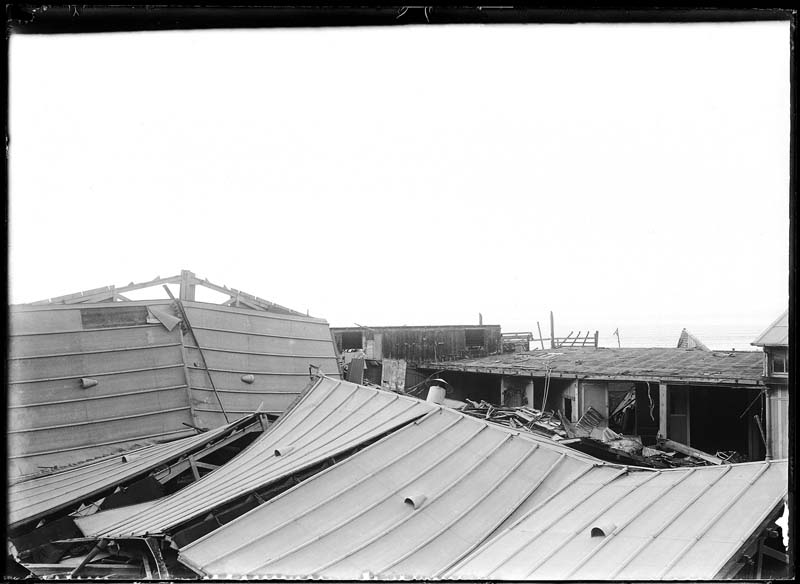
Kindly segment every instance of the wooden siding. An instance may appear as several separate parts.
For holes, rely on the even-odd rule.
[[[119,451],[141,443],[177,438],[195,433],[186,424],[210,428],[226,423],[205,367],[207,367],[231,422],[261,407],[262,411],[281,414],[309,384],[309,365],[315,365],[332,378],[339,375],[335,350],[327,323],[322,319],[183,301],[187,315],[197,339],[181,325],[169,330],[148,315],[148,307],[179,316],[169,300],[115,303],[21,306],[11,307],[10,322],[8,406],[9,475],[13,478],[38,472],[44,468],[67,465]],[[98,382],[84,389],[82,377]],[[253,375],[253,383],[245,383],[243,375]]]
[[[461,326],[397,327],[342,328],[333,330],[338,348],[342,350],[343,335],[363,330],[363,348],[368,358],[379,360],[386,359],[402,359],[413,365],[433,361],[446,361],[467,358],[477,358],[495,354],[501,351],[501,329],[499,325]]]

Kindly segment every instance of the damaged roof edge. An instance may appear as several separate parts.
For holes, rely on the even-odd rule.
[[[167,532],[219,507],[367,442],[423,416],[434,407],[426,402],[379,388],[362,386],[321,375],[294,405],[262,435],[225,465],[179,491],[160,500],[149,509],[121,521],[93,535],[115,537]]]
[[[147,473],[169,461],[202,449],[207,444],[254,422],[259,414],[253,413],[224,426],[203,433],[172,441],[144,446],[19,481],[9,486],[8,498],[9,512],[9,528],[13,529],[79,503],[99,494],[108,489]]]
[[[551,371],[549,375],[553,377],[573,379],[606,381],[613,380],[650,382],[654,383],[685,384],[709,383],[729,385],[735,385],[743,387],[764,387],[764,379],[751,377],[698,377],[658,375],[627,375],[603,374],[568,371]],[[536,369],[516,367],[464,365],[456,361],[451,362],[431,362],[423,364],[418,368],[426,370],[479,373],[525,377],[538,376],[544,376],[548,373],[543,369]]]

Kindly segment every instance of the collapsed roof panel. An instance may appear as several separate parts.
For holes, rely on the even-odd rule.
[[[787,491],[787,461],[656,471],[601,462],[560,445],[440,407],[180,549],[180,560],[200,574],[273,577],[361,578],[366,574],[380,578],[616,578],[714,577],[781,506]]]
[[[184,338],[188,383],[190,387],[195,424],[202,427],[215,427],[226,422],[220,406],[220,400],[229,418],[240,416],[259,408],[272,414],[283,413],[309,385],[309,370],[312,365],[330,377],[338,377],[339,372],[335,349],[328,325],[325,320],[195,302],[182,302],[192,330]]]
[[[121,312],[115,304],[101,308],[102,323],[90,306],[13,306],[9,316],[9,411],[8,442],[10,476],[15,478],[40,472],[41,468],[68,465],[131,448],[145,440],[163,440],[192,435],[194,431],[182,423],[192,423],[184,371],[180,328],[168,330],[158,322],[148,323],[147,305],[126,306]]]
[[[369,441],[424,415],[437,407],[422,401],[376,388],[360,386],[321,376],[308,392],[267,431],[236,457],[222,467],[174,494],[157,501],[148,509],[138,511],[125,520],[91,535],[106,537],[124,537],[165,532],[215,508]]]
[[[214,428],[258,409],[276,415],[282,413],[308,385],[310,365],[335,378],[339,375],[335,349],[326,321],[301,315],[188,301],[140,301],[25,305],[11,307],[9,350],[9,472],[13,478],[35,474],[43,468],[71,464],[121,451],[148,441],[161,441],[189,435],[193,432],[187,425]]]
[[[61,470],[24,480],[11,485],[8,490],[9,528],[14,528],[54,513],[77,505],[118,485],[125,483],[183,456],[198,451],[218,439],[241,431],[256,419],[256,413],[228,425],[203,433],[170,442],[147,446]]]
[[[446,408],[439,408],[272,500],[181,549],[181,561],[207,575],[309,576],[356,579],[367,572],[379,577],[435,577],[490,535],[532,492],[554,493],[595,468],[613,476],[626,472],[626,468],[602,463],[549,441],[517,433]]]
[[[787,492],[787,461],[763,462],[688,469],[672,469],[648,473],[626,473],[607,483],[600,483],[587,490],[585,477],[568,485],[545,505],[534,505],[495,537],[485,543],[445,574],[446,578],[587,580],[692,579],[714,579],[753,533],[758,532],[769,517],[780,506]]]

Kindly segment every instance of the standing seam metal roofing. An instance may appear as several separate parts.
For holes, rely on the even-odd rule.
[[[481,542],[534,493],[555,493],[594,468],[602,481],[628,471],[625,467],[599,462],[557,444],[512,431],[442,407],[421,418],[182,549],[180,561],[208,575],[308,576],[342,578],[360,577],[365,571],[384,577],[430,577],[447,568]],[[649,474],[653,471],[642,469],[635,472]]]
[[[754,531],[760,527],[787,494],[787,461],[780,461],[658,471],[648,476],[628,474],[585,494],[579,492],[579,483],[566,488],[545,506],[533,506],[507,528],[485,543],[445,574],[445,578],[624,580],[653,579],[713,579]],[[591,533],[593,526],[601,530],[599,537]]]
[[[219,438],[245,426],[254,420],[255,413],[229,424],[201,434],[166,443],[147,446],[18,482],[10,486],[8,491],[9,525],[12,528],[78,503],[113,486],[126,482],[139,475],[148,472],[169,461],[190,453]]]
[[[142,510],[98,533],[86,534],[107,537],[120,537],[162,533],[221,505],[361,444],[430,412],[435,406],[419,400],[379,389],[359,386],[321,376],[316,383],[271,427],[231,461],[178,492],[157,501],[148,509]]]
[[[786,493],[787,461],[659,471],[609,464],[583,456],[564,447],[441,407],[180,549],[179,560],[201,574],[274,577],[359,578],[367,574],[383,578],[477,578],[622,577],[702,577],[715,575],[766,517],[773,513]],[[605,538],[591,537],[590,530],[595,527],[606,533]],[[606,547],[608,553],[597,554],[597,547]]]

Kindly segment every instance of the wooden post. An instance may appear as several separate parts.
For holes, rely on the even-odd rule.
[[[69,578],[76,578],[84,567],[99,553],[105,549],[109,542],[107,539],[100,539],[96,545],[80,562],[69,575]]]
[[[550,318],[551,340],[551,349],[556,347],[555,346],[554,323],[554,316],[552,311],[550,311]]]
[[[195,290],[196,286],[193,282],[194,278],[194,274],[190,271],[186,270],[181,270],[179,297],[182,300],[191,301],[195,301]]]
[[[541,345],[543,351],[545,348],[544,342],[539,321],[537,321],[537,327],[539,334],[539,338]]]
[[[756,568],[755,579],[762,579],[763,553],[763,549],[764,537],[759,537],[756,549]]]
[[[668,414],[668,388],[667,383],[659,382],[659,430],[658,435],[662,438],[668,438],[667,428]]]
[[[773,440],[772,438],[773,434],[771,414],[771,403],[769,389],[767,387],[762,393],[765,404],[765,424],[766,428],[765,447],[765,460],[772,460],[773,448]]]
[[[594,347],[597,348],[598,348],[599,342],[599,331],[596,330],[594,336]]]

